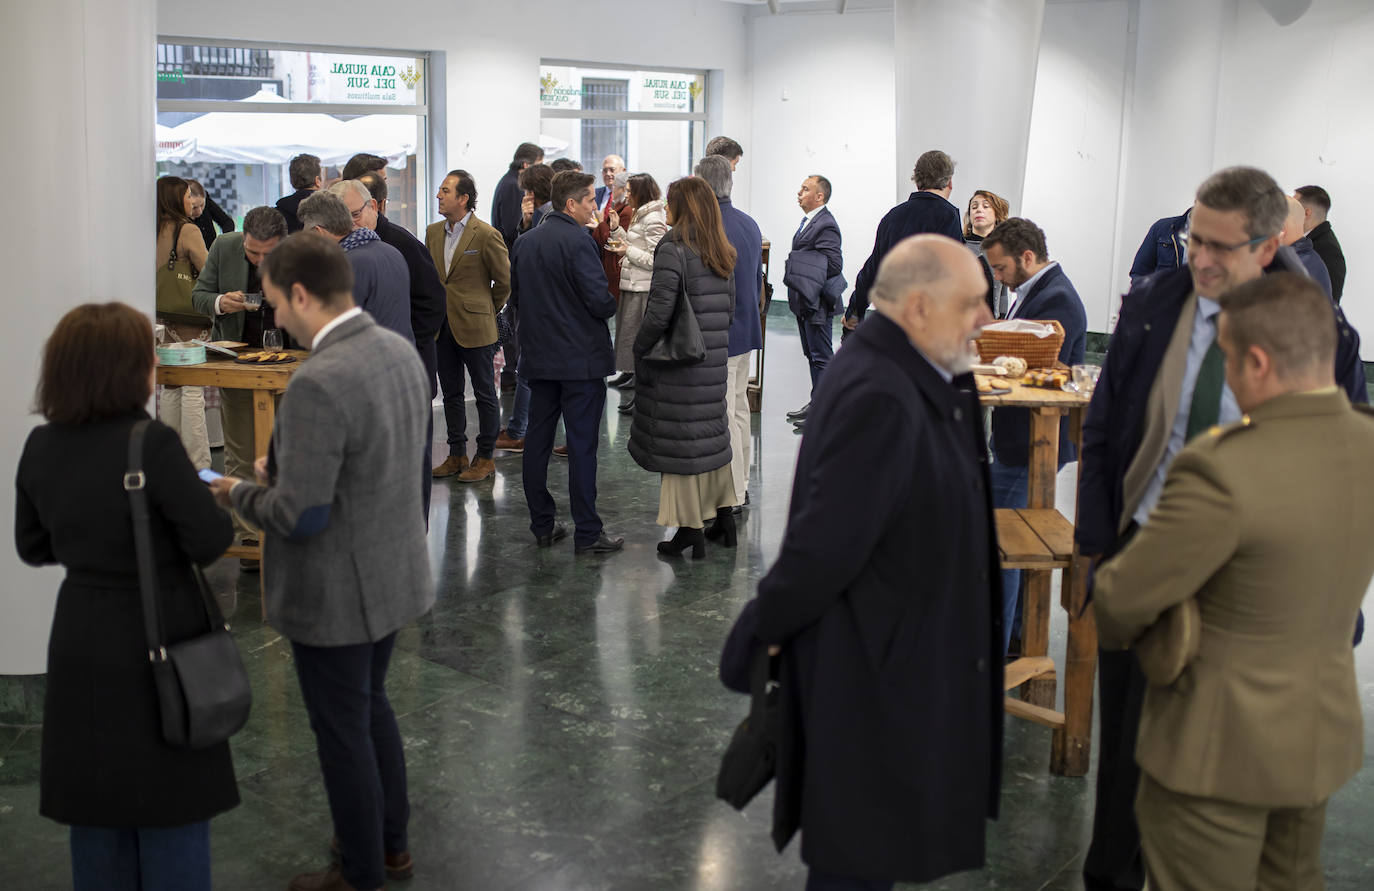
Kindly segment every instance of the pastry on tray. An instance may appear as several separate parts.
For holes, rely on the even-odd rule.
[[[1070,378],[1069,372],[1055,369],[1035,369],[1027,372],[1021,379],[1021,385],[1049,389],[1061,389]]]

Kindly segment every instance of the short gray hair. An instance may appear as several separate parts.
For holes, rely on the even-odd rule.
[[[342,199],[348,191],[354,192],[365,204],[373,199],[371,192],[364,184],[357,179],[340,180],[328,188],[329,193]]]
[[[731,197],[733,181],[733,171],[729,159],[721,155],[707,155],[698,162],[694,169],[694,175],[703,179],[710,185],[718,199],[727,199]]]
[[[309,231],[318,226],[334,236],[341,237],[347,236],[354,229],[351,214],[341,198],[329,191],[318,191],[301,202],[298,209],[298,216],[305,230]]]
[[[1196,201],[1214,210],[1223,211],[1240,211],[1246,216],[1246,231],[1253,240],[1278,235],[1284,226],[1288,212],[1286,195],[1271,176],[1257,167],[1233,166],[1214,173],[1198,187]]]
[[[261,206],[249,210],[243,220],[243,232],[256,240],[265,242],[278,238],[284,238],[288,233],[286,218],[275,207],[267,206]]]

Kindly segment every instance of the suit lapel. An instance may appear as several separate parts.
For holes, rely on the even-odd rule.
[[[1025,310],[1050,282],[1055,277],[1061,272],[1061,267],[1057,265],[1045,271],[1045,272],[1026,295],[1016,301],[1008,315],[1008,319],[1018,319],[1033,318],[1033,316],[1027,316]]]
[[[477,220],[474,214],[467,224],[456,248],[448,272],[448,278],[453,275],[464,253],[470,247],[476,236]]]

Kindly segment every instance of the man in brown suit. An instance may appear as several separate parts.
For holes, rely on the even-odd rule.
[[[504,306],[510,294],[510,266],[507,248],[501,233],[473,213],[477,198],[475,182],[468,172],[454,169],[446,176],[436,197],[442,220],[427,226],[425,242],[447,290],[447,313],[438,337],[438,373],[443,399],[450,456],[432,472],[436,478],[457,475],[460,482],[476,482],[493,476],[495,467],[492,458],[501,418],[493,365],[497,341],[496,315]],[[464,369],[472,385],[479,418],[476,453],[470,464],[466,450],[466,411],[464,403]]]
[[[1333,379],[1336,336],[1332,303],[1317,284],[1290,272],[1250,280],[1222,295],[1218,340],[1225,357],[1226,380],[1244,414],[1239,422],[1199,435],[1174,459],[1160,500],[1136,538],[1097,571],[1095,608],[1102,647],[1135,648],[1148,682],[1135,755],[1142,774],[1135,807],[1151,891],[1322,888],[1320,849],[1327,800],[1362,764],[1362,721],[1351,647],[1359,609],[1374,570],[1374,478],[1365,471],[1374,447],[1374,418],[1367,406],[1353,407]]]

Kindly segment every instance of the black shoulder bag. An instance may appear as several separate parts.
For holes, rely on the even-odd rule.
[[[251,705],[251,687],[240,654],[199,566],[191,566],[209,623],[209,632],[171,645],[166,643],[158,601],[145,475],[142,469],[143,444],[149,420],[136,421],[130,433],[128,467],[123,484],[130,498],[147,646],[158,695],[164,741],[175,748],[202,749],[227,740],[246,724]]]
[[[738,725],[723,757],[716,783],[716,796],[741,811],[774,777],[777,769],[778,745],[781,732],[781,705],[778,678],[778,656],[769,656],[766,645],[757,644],[751,667],[751,707],[749,715]]]
[[[673,312],[666,331],[649,349],[642,358],[644,362],[659,366],[669,366],[695,364],[702,361],[706,354],[705,344],[687,292],[687,261],[685,252],[673,241],[681,260],[682,271]]]

